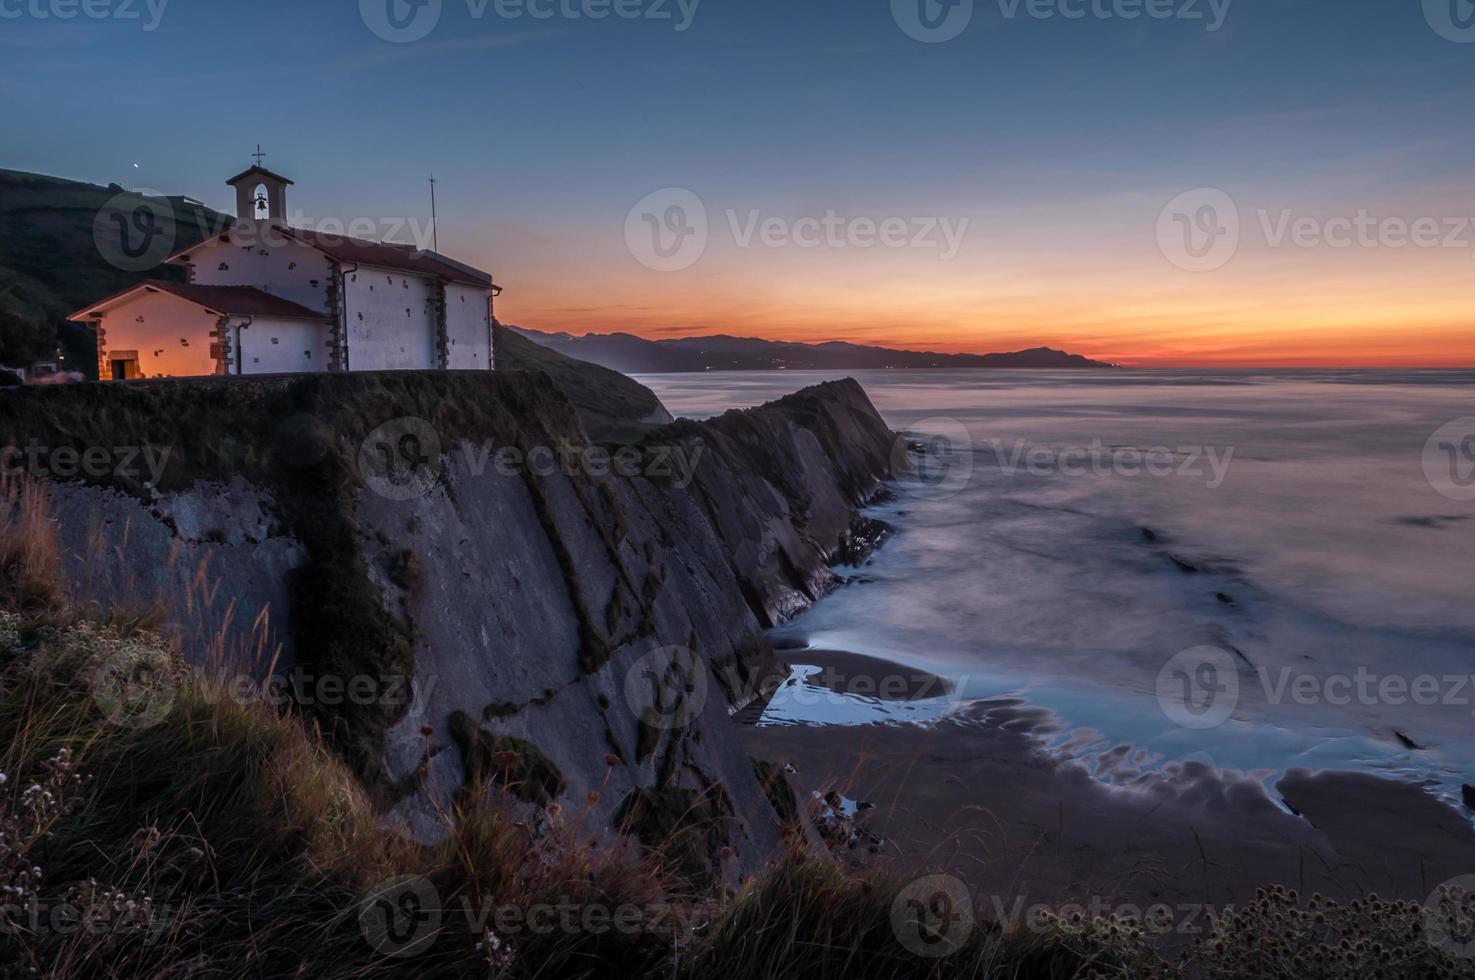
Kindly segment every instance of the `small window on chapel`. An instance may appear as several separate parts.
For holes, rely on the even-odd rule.
[[[252,194],[252,214],[254,219],[261,220],[270,218],[270,203],[266,186],[259,183]]]

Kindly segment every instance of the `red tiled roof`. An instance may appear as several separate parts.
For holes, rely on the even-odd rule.
[[[90,305],[72,315],[72,319],[84,318],[93,311],[117,301],[140,289],[161,291],[222,314],[320,320],[330,319],[327,315],[251,286],[220,286],[174,283],[150,280],[136,285]]]
[[[403,271],[417,275],[487,288],[499,293],[501,288],[493,284],[490,274],[429,251],[423,251],[408,245],[368,241],[337,234],[273,225],[272,232],[292,239],[321,252],[336,262],[384,267]],[[173,253],[166,261],[177,262],[213,240],[208,238]],[[213,239],[229,242],[230,230]]]
[[[392,268],[425,276],[485,287],[492,287],[492,279],[489,274],[468,266],[443,260],[431,252],[419,250],[409,245],[367,241],[340,235],[287,227],[279,229],[288,236],[323,252],[336,261]]]

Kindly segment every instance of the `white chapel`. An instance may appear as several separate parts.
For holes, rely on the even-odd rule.
[[[69,318],[96,329],[101,380],[145,378],[389,370],[488,370],[493,368],[493,298],[502,291],[489,274],[436,253],[397,243],[369,241],[290,227],[286,220],[286,192],[292,181],[257,164],[226,182],[236,190],[237,218],[229,229],[173,254],[166,261],[188,270],[185,284],[149,280],[87,306]]]

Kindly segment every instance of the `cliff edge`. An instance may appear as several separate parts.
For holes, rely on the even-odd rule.
[[[618,451],[592,446],[573,407],[542,374],[397,373],[58,387],[0,391],[0,440],[23,470],[48,481],[76,595],[103,608],[150,615],[193,664],[231,677],[256,697],[272,691],[314,717],[370,786],[389,820],[430,839],[459,795],[494,782],[538,809],[566,798],[593,823],[647,839],[695,823],[694,861],[716,871],[724,847],[746,868],[760,862],[777,842],[778,821],[730,727],[730,713],[753,699],[780,670],[762,628],[800,611],[834,583],[829,560],[849,547],[857,509],[882,488],[895,439],[854,381],[823,384],[761,407],[701,423],[675,422]]]

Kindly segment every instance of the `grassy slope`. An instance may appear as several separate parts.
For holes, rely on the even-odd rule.
[[[499,326],[494,329],[498,370],[534,371],[546,373],[574,404],[593,440],[611,442],[633,440],[652,426],[647,421],[669,421],[669,416],[655,394],[643,385],[613,370],[572,358],[541,346],[512,330]]]
[[[86,331],[65,321],[66,316],[88,303],[147,278],[183,281],[183,271],[171,266],[131,273],[111,266],[97,248],[93,228],[99,211],[111,201],[126,206],[141,197],[132,195],[113,201],[122,189],[0,169],[0,317],[7,313],[20,319],[41,354],[60,336],[71,368],[95,373],[95,357]],[[227,226],[231,219],[208,208],[175,209],[166,198],[148,199],[175,217],[164,225],[165,236],[173,235],[175,249],[199,241],[207,232]]]

